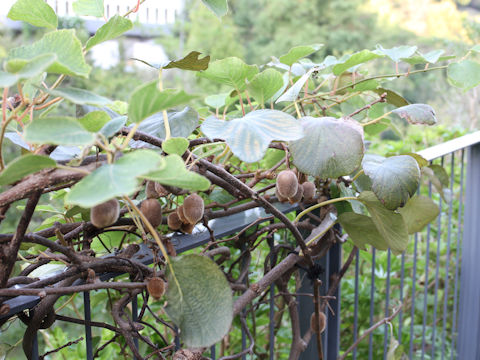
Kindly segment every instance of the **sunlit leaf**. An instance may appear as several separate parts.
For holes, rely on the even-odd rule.
[[[441,56],[444,52],[445,51],[440,49],[438,50],[434,50],[426,54],[422,54],[418,51],[417,54],[412,56],[407,59],[403,58],[402,60],[412,65],[421,64],[425,64],[427,63],[434,64],[439,61]]]
[[[448,78],[450,82],[455,86],[461,88],[466,91],[479,85],[480,83],[480,64],[472,60],[466,59],[459,62],[455,62],[448,65],[447,72]]]
[[[83,127],[90,132],[97,132],[101,130],[103,126],[111,120],[110,116],[105,112],[100,110],[96,110],[88,113],[84,116],[78,120]]]
[[[338,220],[343,229],[349,236],[357,247],[364,249],[367,244],[371,245],[379,250],[388,250],[388,244],[377,229],[371,217],[353,212],[346,212],[338,215]]]
[[[89,16],[100,17],[104,16],[104,0],[76,0],[72,5],[74,11],[76,15],[85,16]]]
[[[333,66],[333,73],[337,76],[341,74],[345,71],[356,65],[362,64],[369,61],[374,59],[383,57],[383,55],[367,50],[363,50],[353,54],[344,61],[340,62]]]
[[[133,24],[130,20],[123,17],[119,15],[115,15],[105,24],[100,27],[96,32],[94,36],[89,39],[86,44],[86,50],[90,49],[94,46],[103,42],[114,39],[132,28]]]
[[[36,57],[29,61],[25,62],[23,66],[13,73],[0,71],[0,87],[10,87],[16,84],[16,83],[25,79],[30,79],[36,77],[44,72],[55,62],[56,58],[56,54],[44,54]]]
[[[95,138],[95,134],[88,132],[76,119],[65,117],[37,118],[25,128],[24,140],[29,143],[42,144],[73,145],[88,145],[93,143]]]
[[[247,88],[248,93],[260,104],[263,104],[275,95],[277,91],[281,89],[283,85],[283,79],[281,73],[271,68],[269,68],[258,74],[248,83]]]
[[[427,224],[431,222],[437,217],[439,213],[439,209],[437,205],[428,197],[421,195],[416,195],[409,200],[404,207],[400,208],[398,211],[403,217],[408,229],[409,234],[412,234],[416,232],[420,232]]]
[[[9,163],[5,169],[0,173],[0,185],[4,185],[11,184],[21,179],[27,175],[31,174],[46,168],[52,168],[56,167],[56,162],[50,158],[46,156],[28,154],[15,159]]]
[[[58,19],[53,9],[43,0],[17,0],[9,10],[7,17],[14,20],[24,21],[38,27],[46,27],[52,29],[56,29],[58,25]]]
[[[388,49],[383,48],[381,45],[377,45],[377,52],[381,54],[385,55],[395,62],[399,62],[401,60],[406,59],[412,56],[416,52],[417,48],[416,46],[405,46],[405,45],[392,48]]]
[[[315,71],[315,68],[313,68],[299,78],[287,91],[276,100],[276,103],[278,103],[286,101],[291,102],[296,100],[300,92],[313,71]]]
[[[198,76],[209,79],[216,82],[233,87],[238,91],[243,91],[247,84],[247,80],[250,81],[258,72],[258,67],[255,65],[248,65],[238,58],[234,57],[231,57],[215,61],[210,64],[207,70],[198,73]]]
[[[300,59],[305,57],[319,50],[324,44],[311,44],[313,45],[298,46],[291,48],[287,54],[280,56],[279,61],[284,64],[291,66]]]
[[[189,142],[186,138],[180,137],[174,137],[164,141],[162,144],[162,149],[164,152],[168,154],[172,154],[183,155],[188,148],[189,144]]]
[[[394,110],[392,112],[405,119],[412,124],[433,125],[437,123],[435,112],[431,106],[426,104],[412,104],[405,106],[401,107]]]

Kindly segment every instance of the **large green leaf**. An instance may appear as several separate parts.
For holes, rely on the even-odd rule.
[[[364,154],[363,129],[354,121],[350,119],[337,119],[329,117],[315,118],[307,116],[301,119],[305,135],[302,139],[290,142],[290,148],[293,158],[293,162],[300,171],[313,176],[317,176],[323,179],[332,178],[350,174],[360,166]]]
[[[50,158],[46,156],[35,155],[31,154],[27,154],[16,159],[9,163],[5,169],[0,173],[0,185],[4,185],[11,184],[21,179],[27,175],[31,174],[46,168],[52,168],[56,167],[56,162]]]
[[[243,91],[247,85],[247,81],[251,81],[258,72],[258,67],[255,65],[248,65],[237,57],[230,57],[224,59],[215,61],[210,64],[207,70],[198,73],[198,76],[209,79],[213,81],[233,87],[238,91]]]
[[[421,231],[426,225],[432,221],[437,217],[439,213],[439,209],[437,205],[428,197],[421,195],[416,195],[409,200],[404,207],[400,208],[398,211],[403,217],[408,229],[409,234]]]
[[[137,88],[133,93],[130,100],[128,110],[128,117],[131,122],[137,123],[158,112],[184,104],[197,97],[196,95],[189,95],[182,90],[172,89],[158,90],[158,81],[152,81]]]
[[[420,64],[424,64],[428,63],[433,64],[439,61],[441,56],[444,52],[444,50],[439,49],[437,50],[433,50],[426,54],[421,54],[421,53],[417,51],[417,54],[412,56],[407,59],[401,59],[404,61],[412,65]]]
[[[10,9],[7,17],[14,20],[24,21],[38,27],[46,27],[52,29],[56,29],[58,25],[58,19],[53,9],[43,0],[17,0],[13,6]]]
[[[406,59],[410,57],[416,53],[417,47],[415,46],[407,46],[405,45],[396,47],[389,49],[384,49],[381,45],[377,45],[377,53],[385,55],[395,62],[399,62],[401,60]]]
[[[232,292],[224,274],[212,260],[205,256],[190,254],[172,259],[171,264],[174,274],[167,265],[167,276],[168,286],[166,294],[167,305],[165,309],[167,314],[180,330],[180,335],[186,347],[192,348],[207,347],[221,340],[229,331],[233,317],[233,301]]]
[[[130,20],[123,17],[119,15],[115,15],[105,24],[99,28],[96,32],[94,36],[89,39],[86,44],[86,50],[90,49],[94,46],[101,43],[109,40],[114,39],[132,28],[133,24]]]
[[[98,110],[92,111],[88,113],[78,120],[88,132],[97,132],[101,130],[105,124],[107,124],[111,119],[109,115],[105,111]]]
[[[87,90],[77,88],[69,87],[64,88],[59,88],[51,90],[41,89],[54,97],[62,97],[76,104],[83,105],[104,106],[109,104],[113,101],[102,96],[96,94]]]
[[[254,162],[260,160],[264,155],[271,141],[274,140],[287,141],[300,139],[303,135],[303,131],[300,122],[287,113],[276,110],[263,109],[250,112],[246,116],[229,121],[220,120],[212,116],[206,119],[202,124],[201,129],[204,134],[211,139],[219,138],[225,140],[234,154],[242,160],[246,162]]]
[[[277,91],[281,89],[283,85],[283,78],[281,73],[271,68],[270,68],[256,75],[248,84],[246,88],[248,92],[259,104],[263,104],[275,95]]]
[[[14,48],[9,52],[7,60],[7,71],[15,72],[22,68],[26,62],[40,55],[49,54],[55,54],[57,57],[56,61],[47,69],[48,72],[67,75],[87,77],[91,68],[85,61],[80,40],[75,35],[75,30],[57,30],[59,31],[50,32],[46,34],[38,41],[30,45]]]
[[[228,10],[228,4],[227,0],[202,0],[203,3],[219,18],[227,14]]]
[[[184,70],[196,71],[207,70],[210,60],[210,56],[206,56],[200,59],[199,58],[200,52],[193,51],[183,58],[179,60],[169,62],[166,66],[163,67],[164,69],[177,68]]]
[[[164,159],[158,154],[151,150],[137,150],[123,156],[114,163],[104,165],[94,171],[72,187],[65,199],[66,203],[72,205],[78,205],[85,208],[89,208],[118,196],[130,195],[137,190],[140,184],[138,177],[154,170],[163,168],[166,165]]]
[[[408,233],[407,226],[401,214],[399,214],[387,209],[382,205],[373,192],[365,191],[359,195],[358,199],[365,204],[372,218],[374,224],[380,234],[385,240],[394,253],[397,254],[402,252],[406,249],[408,242]]]
[[[379,250],[388,250],[388,244],[377,229],[371,217],[353,212],[344,212],[338,216],[338,220],[343,229],[350,237],[356,246],[362,249],[365,249],[365,245],[369,244]]]
[[[424,104],[412,104],[405,106],[401,107],[394,110],[392,112],[405,119],[412,124],[433,125],[437,123],[434,109],[430,105]]]
[[[186,138],[180,137],[172,137],[167,140],[163,141],[162,145],[162,149],[165,153],[170,154],[172,154],[183,155],[188,148],[189,144],[189,142]]]
[[[104,17],[104,0],[77,0],[72,4],[75,14],[81,16],[85,16]]]
[[[451,191],[449,188],[449,177],[445,169],[440,165],[434,164],[430,165],[422,168],[422,173],[426,175],[436,189],[445,201],[449,202],[452,196]]]
[[[95,139],[95,134],[88,132],[76,119],[65,117],[37,118],[25,128],[24,138],[28,143],[43,144],[70,145],[88,145],[93,143]]]
[[[372,189],[376,196],[387,209],[393,210],[405,205],[408,200],[417,190],[420,180],[420,169],[416,160],[412,157],[408,155],[401,155],[387,158],[381,161],[364,161],[362,164],[365,174],[371,178],[372,182]]]
[[[384,56],[368,50],[363,50],[353,54],[344,61],[337,64],[333,66],[333,73],[337,76],[341,74],[345,71],[356,65],[362,64],[371,60],[382,57]]]
[[[16,83],[25,79],[30,79],[42,74],[45,70],[55,62],[56,58],[56,54],[44,54],[34,58],[27,62],[19,69],[13,73],[0,71],[0,88],[10,87],[16,84]]]
[[[301,59],[319,50],[324,44],[311,44],[313,45],[299,46],[291,48],[287,54],[280,56],[279,61],[284,64],[291,66],[296,62]]]
[[[449,64],[447,69],[447,73],[449,81],[455,86],[464,89],[465,91],[475,87],[480,84],[480,63],[467,59],[462,61]]]
[[[150,172],[144,176],[144,178],[158,182],[164,185],[174,186],[193,191],[204,191],[208,189],[210,185],[210,181],[206,178],[196,173],[186,169],[185,164],[180,156],[175,153],[164,158],[165,162],[165,166],[152,172]]]

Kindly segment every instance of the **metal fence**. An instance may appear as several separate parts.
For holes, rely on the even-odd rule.
[[[356,251],[354,261],[335,295],[336,299],[329,302],[326,330],[323,334],[323,359],[332,360],[343,356],[347,359],[387,359],[389,351],[398,345],[408,359],[480,359],[480,283],[478,277],[480,263],[480,131],[422,151],[421,155],[431,162],[445,166],[449,175],[451,196],[445,202],[432,188],[431,182],[421,186],[418,192],[431,196],[441,209],[437,220],[420,233],[415,234],[407,251],[396,257],[389,251]],[[209,224],[216,239],[233,234],[267,214],[261,209],[257,208],[220,219],[212,220]],[[322,260],[323,273],[321,293],[325,293],[332,275],[338,273],[351,247],[347,243],[335,245]],[[191,235],[178,235],[171,239],[178,253],[193,249],[210,241],[210,233],[204,228],[199,228]],[[273,284],[264,301],[268,309],[269,359],[277,359],[274,315],[276,290]],[[89,292],[84,292],[84,320],[78,322],[85,332],[86,358],[93,359],[92,328],[96,324],[92,321]],[[27,309],[33,309],[40,299],[35,296],[18,296],[7,301],[11,311],[0,318],[9,318]],[[310,317],[313,312],[312,297],[299,296],[297,301],[302,335],[310,326]],[[247,323],[242,321],[241,335],[242,359],[247,359],[251,341]],[[141,246],[140,251],[131,259],[150,265],[154,259],[148,247]],[[300,359],[317,359],[318,355],[315,341],[311,341]],[[135,322],[140,305],[135,297],[132,303],[132,317]],[[305,280],[298,293],[312,293],[310,282]],[[295,211],[295,206],[279,204],[279,209],[285,213]],[[35,340],[32,359],[38,359],[38,341]],[[343,355],[349,346],[358,341],[357,345],[347,356]],[[120,274],[103,274],[100,278],[104,281]],[[216,347],[212,346],[209,357],[216,360]],[[372,326],[376,327],[375,331],[368,331]],[[268,243],[273,248],[273,238]]]

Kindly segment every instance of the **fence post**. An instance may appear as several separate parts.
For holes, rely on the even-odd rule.
[[[475,145],[468,148],[466,189],[465,193],[464,232],[462,247],[459,310],[457,342],[457,347],[458,359],[480,359],[480,283],[478,279],[480,252],[480,150],[480,145]]]

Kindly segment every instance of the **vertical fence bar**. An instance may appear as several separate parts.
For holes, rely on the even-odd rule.
[[[138,320],[138,298],[136,294],[132,299],[132,303],[131,301],[132,307],[132,321],[135,322]],[[134,343],[136,348],[138,349],[139,347],[138,337],[134,337],[133,340]]]
[[[269,294],[270,298],[269,299],[269,353],[270,351],[269,358],[270,360],[274,360],[275,338],[274,329],[275,331],[275,323],[274,319],[275,311],[275,287],[274,283],[270,285]],[[275,266],[276,260],[274,249],[274,240],[273,236],[268,238],[268,243],[270,250],[270,268],[273,268]]]
[[[359,290],[359,259],[360,261],[359,254],[360,249],[357,249],[355,256],[355,283],[354,287],[355,291],[354,298],[354,317],[353,338],[353,342],[355,343],[357,339],[358,327],[358,312]],[[356,360],[357,356],[357,349],[356,346],[353,350],[352,354],[353,360]]]
[[[216,345],[212,345],[210,349],[210,354],[211,354],[210,356],[211,360],[216,360]]]
[[[414,233],[414,245],[413,264],[412,283],[411,308],[410,312],[411,316],[410,331],[409,356],[409,359],[413,359],[414,337],[415,312],[415,307],[416,285],[417,258],[418,234],[419,233]]]
[[[375,257],[376,253],[375,248],[372,247],[371,281],[370,298],[370,307],[369,322],[369,326],[370,328],[373,324],[374,312],[375,290],[375,265],[376,267],[375,261]],[[373,333],[372,331],[369,335],[369,348],[368,359],[371,360],[373,359]]]
[[[89,360],[93,360],[92,334],[90,322],[91,322],[91,308],[89,292],[84,292],[84,308],[85,326],[86,348],[86,359]]]
[[[386,319],[389,315],[389,311],[390,293],[390,283],[391,261],[391,251],[389,248],[387,251],[387,270],[386,291],[385,312],[385,317]],[[388,339],[389,325],[387,322],[384,327],[384,350],[383,359],[385,360],[387,359],[388,343]]]
[[[468,148],[466,190],[465,207],[465,214],[464,229],[464,233],[462,247],[462,255],[460,283],[458,339],[457,347],[458,355],[458,359],[480,359],[480,323],[480,283],[478,279],[478,275],[480,268],[479,262],[480,256],[480,243],[479,239],[480,229],[480,188],[479,184],[480,174],[480,144]]]
[[[327,320],[328,327],[325,331],[328,333],[327,337],[328,347],[324,351],[325,359],[336,359],[339,353],[340,333],[341,303],[340,298],[341,294],[339,285],[334,293],[335,299],[329,301],[330,306],[333,310],[334,313],[328,312],[327,314],[328,322]],[[342,265],[342,249],[340,244],[336,243],[328,252],[329,264],[329,273],[330,275],[339,273]]]
[[[304,334],[310,327],[310,319],[311,315],[314,311],[313,299],[309,296],[299,296],[297,299],[300,327],[301,334]],[[318,359],[318,355],[317,342],[312,339],[305,350],[300,354],[300,360]],[[313,287],[311,282],[304,270],[299,270],[299,276],[301,279],[301,283],[300,287],[297,291],[301,293],[313,294]],[[326,269],[324,265],[326,256],[320,260],[321,266]],[[324,276],[323,274],[321,279],[322,283],[321,292],[323,295],[323,288]]]
[[[431,227],[430,222],[427,226],[426,243],[426,249],[425,272],[424,295],[423,317],[422,338],[422,355],[421,359],[424,360],[425,350],[425,341],[427,321],[427,317],[428,311],[427,313],[428,294],[429,272],[430,245],[430,237]],[[429,181],[429,197],[432,198],[432,185]]]
[[[405,253],[402,253],[401,258],[401,268],[400,289],[400,302],[402,305],[404,300],[403,291],[404,286],[405,270]],[[401,345],[402,341],[402,335],[403,315],[403,308],[402,308],[399,313],[398,318],[398,341]]]

